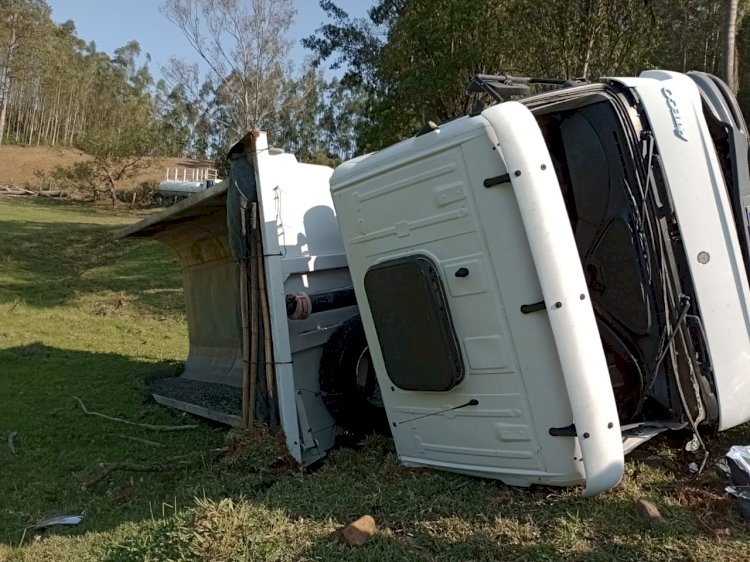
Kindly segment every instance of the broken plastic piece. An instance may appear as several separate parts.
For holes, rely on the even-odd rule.
[[[694,436],[691,440],[687,442],[685,446],[685,450],[689,452],[696,452],[700,449],[701,445],[700,446],[700,441],[697,436],[694,435]]]
[[[45,529],[54,526],[73,526],[81,524],[85,518],[83,513],[79,515],[68,515],[55,517],[44,520],[29,528],[36,530]]]
[[[735,497],[742,517],[746,519],[750,519],[750,446],[732,446],[726,456],[729,474],[732,485],[725,488],[726,491]]]
[[[728,465],[730,469],[730,475],[733,485],[750,489],[750,446],[732,446],[729,450],[726,456]],[[749,492],[748,498],[750,498]]]

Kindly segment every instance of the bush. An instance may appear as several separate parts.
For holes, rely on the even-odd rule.
[[[135,208],[147,208],[159,205],[160,201],[158,190],[159,182],[152,180],[146,180],[137,185],[136,187],[130,190],[122,190],[118,189],[116,192],[118,201],[126,203]]]
[[[93,165],[90,161],[77,162],[69,166],[57,166],[47,175],[40,172],[34,174],[42,180],[42,186],[46,185],[49,188],[55,188],[65,191],[83,193],[88,193],[94,201],[98,200],[100,195],[104,190],[97,180],[94,170]]]

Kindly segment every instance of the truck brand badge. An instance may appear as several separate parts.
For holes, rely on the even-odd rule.
[[[665,99],[670,113],[672,122],[674,127],[673,131],[676,137],[680,138],[682,140],[686,141],[688,140],[685,135],[685,130],[683,120],[675,100],[672,96],[671,90],[662,87],[661,92]]]

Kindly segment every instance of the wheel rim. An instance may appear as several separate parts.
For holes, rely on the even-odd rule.
[[[381,391],[376,377],[374,371],[369,351],[369,347],[365,347],[357,360],[355,372],[357,385],[366,400],[372,405],[379,408],[384,408]]]

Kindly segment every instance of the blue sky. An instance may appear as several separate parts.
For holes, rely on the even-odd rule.
[[[199,57],[189,46],[179,30],[159,13],[160,0],[46,0],[53,10],[52,19],[59,23],[69,20],[75,21],[78,36],[88,42],[93,40],[99,49],[109,53],[133,39],[139,42],[144,53],[148,52],[152,56],[151,70],[154,75],[160,76],[159,67],[165,65],[172,55],[196,63]],[[298,65],[310,54],[298,43],[300,39],[313,33],[324,22],[325,17],[316,0],[294,0],[298,14],[290,34],[295,43],[291,53],[292,60]],[[354,17],[364,17],[368,8],[373,4],[373,0],[338,0],[337,4]]]

